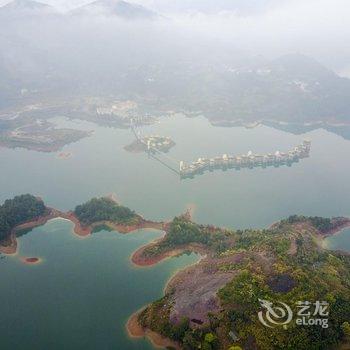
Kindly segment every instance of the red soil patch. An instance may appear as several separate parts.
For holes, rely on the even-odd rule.
[[[201,254],[203,256],[207,254],[207,250],[202,245],[193,243],[181,246],[175,249],[169,250],[162,253],[156,256],[149,256],[145,255],[145,250],[154,245],[158,244],[163,238],[162,238],[144,246],[136,250],[131,256],[131,261],[136,265],[142,267],[152,266],[168,258],[173,257],[180,255],[186,251],[189,251]]]
[[[156,256],[146,256],[144,253],[145,249],[150,246],[149,245],[142,247],[137,250],[133,253],[131,257],[131,261],[136,265],[142,267],[152,266],[160,262],[165,259],[172,257],[177,256],[182,253],[183,253],[184,249],[174,249],[170,251],[165,252]]]
[[[176,350],[180,350],[181,348],[179,344],[154,332],[148,329],[144,329],[138,322],[138,312],[132,315],[129,319],[127,323],[126,327],[129,337],[134,338],[139,338],[146,337],[150,340],[154,347],[159,348],[172,348]]]
[[[41,261],[41,259],[36,257],[23,257],[25,258],[21,258],[21,261],[25,264],[31,265],[40,263]]]
[[[67,219],[74,223],[74,233],[79,236],[83,237],[87,236],[91,234],[94,228],[102,225],[106,225],[112,229],[124,234],[132,232],[141,229],[151,229],[164,230],[165,224],[161,222],[156,222],[145,220],[141,217],[138,217],[138,222],[134,224],[128,225],[130,224],[120,224],[108,221],[102,221],[94,223],[90,225],[83,225],[72,211],[67,213],[61,213],[60,217]]]
[[[50,220],[54,218],[58,217],[62,214],[57,209],[48,208],[46,215],[24,223],[17,226],[12,230],[10,236],[5,240],[0,243],[0,252],[4,254],[15,254],[17,251],[17,245],[16,232],[23,230],[31,229],[46,224]]]
[[[131,225],[123,224],[118,224],[111,222],[105,222],[106,225],[113,229],[118,231],[120,233],[124,233],[124,234],[132,232],[137,230],[144,229],[149,229],[164,230],[166,224],[165,224],[161,222],[156,222],[145,220],[141,217],[139,217],[139,221],[136,223]],[[98,224],[93,225],[97,227]]]
[[[74,233],[81,237],[85,237],[91,234],[92,232],[92,227],[90,226],[85,226],[81,224],[79,220],[75,215],[74,213],[70,211],[71,212],[65,213],[61,213],[60,217],[69,220],[74,224],[74,228],[73,229]]]
[[[17,242],[16,235],[12,233],[7,239],[0,242],[0,253],[6,254],[7,255],[11,255],[16,254],[17,250]]]
[[[322,236],[329,236],[338,233],[344,229],[350,227],[350,219],[348,218],[342,218],[337,220],[339,221],[337,222],[335,222],[335,224],[334,228],[324,233],[321,233]]]

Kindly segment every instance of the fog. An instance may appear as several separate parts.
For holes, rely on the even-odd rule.
[[[286,54],[297,53],[312,57],[334,71],[345,76],[349,74],[350,46],[346,44],[350,34],[350,7],[346,0],[287,0],[277,1],[273,0],[237,1],[223,0],[219,1],[143,0],[134,1],[122,14],[110,12],[110,1],[102,0],[102,6],[69,12],[88,1],[47,0],[52,9],[32,9],[25,0],[17,0],[17,5],[10,11],[0,8],[0,22],[2,30],[0,36],[0,84],[2,98],[8,97],[14,91],[29,86],[34,90],[53,90],[68,86],[72,89],[104,89],[116,91],[126,87],[139,91],[141,81],[152,81],[157,77],[178,83],[184,76],[191,82],[204,71],[233,69],[244,66],[257,67]],[[143,12],[135,4],[143,6],[153,12],[155,16]]]
[[[350,35],[350,6],[347,0],[278,0],[233,1],[227,0],[214,1],[204,0],[134,0],[133,3],[138,3],[162,14],[168,19],[167,24],[161,23],[159,27],[159,36],[166,26],[167,31],[173,30],[180,35],[207,38],[211,40],[219,40],[229,46],[248,51],[251,55],[263,55],[269,57],[276,57],[284,54],[297,52],[312,56],[325,64],[338,71],[346,71],[350,52],[350,48],[346,43]],[[67,11],[80,5],[88,3],[90,1],[72,0],[47,0],[47,3],[62,11]],[[128,28],[134,32],[138,30],[138,25],[134,23]],[[157,41],[157,33],[153,32],[153,42]],[[116,23],[116,30],[120,27],[120,23]],[[92,29],[99,30],[95,28],[93,22]],[[107,24],[102,21],[101,25]]]

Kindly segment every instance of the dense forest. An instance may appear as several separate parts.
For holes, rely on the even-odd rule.
[[[109,198],[104,197],[102,198],[94,198],[83,204],[79,205],[75,208],[74,213],[82,224],[89,225],[97,222],[106,221],[125,223],[131,222],[136,216],[135,212],[126,207],[120,205],[113,200]]]
[[[47,210],[42,200],[35,197],[29,194],[25,194],[6,200],[3,205],[0,206],[0,240],[6,239],[9,235],[14,227],[27,221],[35,219],[43,215]]]
[[[227,245],[226,241],[227,233],[225,230],[208,225],[198,225],[189,220],[186,215],[180,215],[182,216],[175,217],[167,229],[167,234],[162,241],[160,241],[157,245],[149,246],[144,253],[149,256],[154,256],[159,254],[164,251],[184,245],[194,243],[202,244],[208,247],[213,251],[219,253],[227,249]]]

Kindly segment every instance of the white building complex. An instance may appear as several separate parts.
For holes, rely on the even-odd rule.
[[[301,159],[309,157],[311,146],[311,140],[304,140],[301,144],[286,152],[286,153],[278,151],[274,153],[270,153],[263,155],[254,153],[250,151],[246,154],[237,156],[233,156],[226,154],[213,158],[201,158],[187,165],[184,161],[180,161],[180,173],[181,177],[192,177],[197,174],[200,174],[207,170],[212,171],[215,169],[221,169],[236,168],[234,169],[261,167],[287,165],[297,162]]]

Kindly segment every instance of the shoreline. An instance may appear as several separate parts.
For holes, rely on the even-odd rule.
[[[0,253],[7,255],[15,255],[18,251],[18,243],[16,233],[23,230],[30,230],[44,225],[49,221],[55,219],[62,219],[67,220],[73,223],[73,233],[79,237],[84,238],[92,234],[94,228],[104,225],[121,234],[127,234],[142,229],[151,229],[164,231],[166,229],[167,223],[161,222],[156,222],[144,219],[140,216],[137,216],[139,222],[132,224],[124,224],[107,221],[100,221],[86,226],[82,224],[72,211],[67,212],[63,212],[53,208],[48,207],[46,215],[34,219],[15,226],[8,237],[0,242]]]
[[[11,233],[9,237],[5,240],[1,242],[0,243],[0,253],[7,255],[14,255],[17,253],[18,245],[17,239],[15,234]]]
[[[143,254],[146,249],[158,243],[165,237],[166,233],[163,236],[157,239],[152,242],[142,246],[136,250],[131,254],[130,259],[133,264],[138,267],[150,267],[155,265],[167,259],[181,255],[187,251],[190,251],[197,254],[201,255],[200,260],[204,259],[207,255],[207,251],[204,247],[199,244],[194,244],[196,243],[189,244],[166,251],[156,256],[150,257],[144,256]]]
[[[163,252],[156,256],[143,256],[146,249],[155,245],[162,241],[167,234],[169,226],[168,222],[157,222],[146,220],[137,214],[135,223],[131,224],[124,224],[107,221],[96,222],[90,225],[84,226],[72,211],[64,212],[51,208],[47,208],[46,214],[33,220],[18,225],[12,229],[9,237],[4,241],[0,242],[0,253],[11,255],[18,253],[18,243],[16,237],[16,233],[21,230],[32,229],[44,225],[50,220],[58,218],[71,221],[74,225],[71,231],[79,237],[86,237],[90,235],[96,227],[104,225],[122,234],[126,234],[141,229],[149,229],[160,230],[164,232],[162,236],[136,249],[130,256],[130,260],[136,267],[151,267],[165,260],[182,254],[189,251],[199,254],[200,258],[194,263],[174,272],[169,278],[164,287],[163,292],[166,292],[170,284],[175,280],[178,273],[190,266],[199,264],[205,259],[210,260],[209,250],[203,245],[196,243],[191,243],[173,248]],[[181,350],[180,344],[162,336],[155,332],[141,326],[138,321],[138,316],[143,308],[132,314],[125,325],[129,338],[139,338],[146,337],[157,348],[165,348],[170,347]],[[334,221],[334,227],[326,232],[322,232],[319,230],[310,231],[321,247],[329,250],[326,243],[326,238],[337,235],[344,230],[350,227],[350,218],[346,217],[341,217]],[[41,263],[43,259],[34,257],[18,257],[24,264],[33,265]],[[271,228],[278,223],[274,223],[269,227]],[[189,209],[186,214],[190,217]]]
[[[350,218],[345,218],[344,216],[344,222],[338,226],[330,230],[325,233],[321,233],[322,238],[324,239],[328,237],[333,236],[338,234],[344,230],[348,228],[350,228]]]
[[[28,265],[37,265],[41,263],[42,263],[43,259],[39,257],[21,257],[20,259],[23,264]]]
[[[143,256],[144,251],[148,248],[162,241],[167,233],[166,229],[163,236],[145,245],[140,247],[131,254],[130,259],[133,264],[138,267],[151,267],[169,258],[183,254],[187,249],[200,255],[200,259],[191,266],[197,265],[206,259],[211,259],[208,256],[208,252],[203,246],[190,244],[185,246],[166,251],[154,257],[147,257]],[[126,326],[127,332],[130,338],[136,338],[147,337],[155,347],[167,348],[169,339],[165,339],[159,334],[143,328],[138,322],[138,314],[145,308],[143,308],[131,315],[127,322]],[[325,242],[326,238],[337,234],[350,227],[350,218],[343,217],[344,222],[325,233],[317,232],[316,238],[324,249],[327,249]],[[167,281],[163,289],[163,293],[165,293],[176,279],[177,274],[192,265],[190,265],[174,272]],[[180,344],[176,343],[176,346],[172,345],[176,349],[181,349]],[[277,222],[270,225],[269,227],[272,228],[277,224]],[[157,342],[160,338],[161,342]]]
[[[12,229],[10,234],[8,238],[0,242],[0,253],[8,255],[12,255],[16,254],[18,249],[18,245],[16,233],[23,230],[32,229],[46,224],[50,220],[59,217],[60,213],[58,210],[51,208],[47,208],[48,212],[44,215],[33,220],[25,222],[16,226]]]
[[[343,225],[336,230],[332,230],[332,232],[331,233],[327,233],[327,235],[323,235],[322,237],[318,237],[320,238],[320,242],[319,243],[323,249],[336,251],[340,251],[342,252],[350,255],[350,252],[349,252],[342,250],[337,249],[333,249],[329,246],[329,242],[327,242],[327,240],[328,238],[336,236],[340,234],[345,230],[350,228],[350,219],[348,223]]]
[[[152,344],[155,348],[164,349],[171,347],[177,350],[181,350],[180,344],[162,336],[157,333],[152,331],[149,329],[145,329],[139,325],[138,320],[138,314],[144,309],[140,309],[131,315],[128,320],[125,327],[127,332],[128,336],[133,339],[147,338]]]

